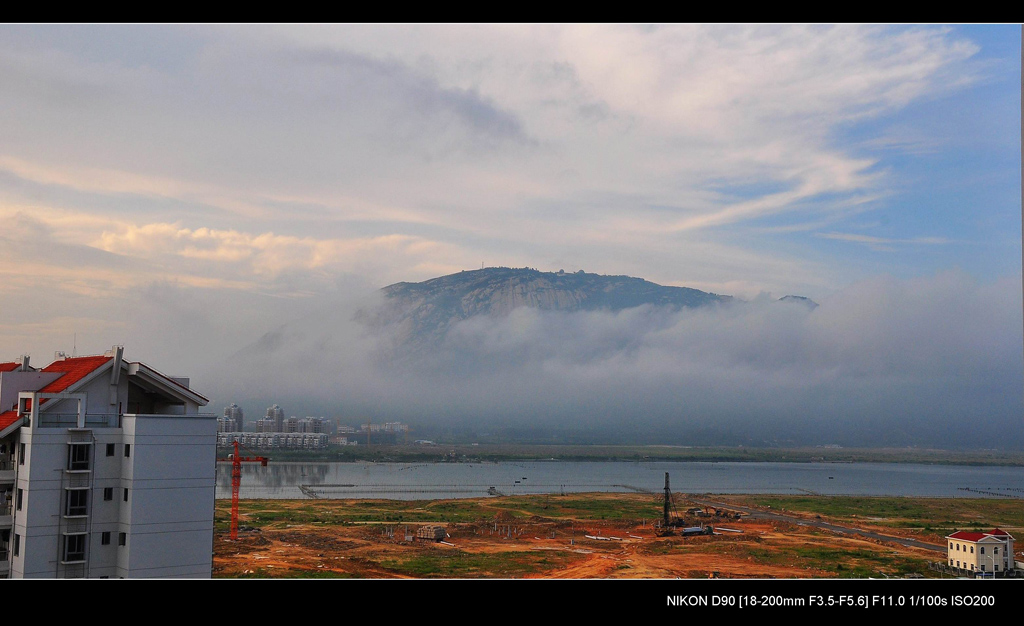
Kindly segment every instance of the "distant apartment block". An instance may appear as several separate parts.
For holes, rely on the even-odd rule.
[[[275,406],[268,410],[268,416],[257,421],[256,427],[257,433],[329,433],[331,425],[330,421],[322,417],[310,417],[300,418],[293,416],[286,419],[277,415],[269,416],[272,409],[280,411],[280,407]]]
[[[404,433],[409,430],[409,426],[400,422],[386,422],[382,424],[365,423],[361,425],[361,430],[373,433]]]
[[[30,366],[28,357],[0,367],[0,577],[21,578],[39,577],[54,578],[211,577],[217,416],[198,412],[209,400],[190,389],[188,379],[167,376],[142,363],[125,361],[120,346],[103,355],[70,358],[61,354],[42,370]]]
[[[329,436],[325,433],[217,433],[217,445],[223,447],[231,446],[236,440],[242,445],[251,449],[320,449],[327,448],[329,443]]]
[[[405,439],[409,430],[409,426],[400,422],[387,422],[381,424],[365,423],[361,424],[358,431],[346,434],[350,442],[357,442],[360,444],[382,444],[387,445],[399,443]]]

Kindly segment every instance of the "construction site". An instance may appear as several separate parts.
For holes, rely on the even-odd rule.
[[[511,496],[419,501],[368,499],[249,500],[217,503],[214,577],[292,578],[725,578],[912,578],[948,576],[934,566],[944,556],[944,537],[953,526],[994,525],[1024,533],[1024,502],[1018,499],[882,498],[694,495],[673,493],[666,474],[664,493],[588,493]]]

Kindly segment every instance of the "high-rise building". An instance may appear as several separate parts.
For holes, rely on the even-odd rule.
[[[268,430],[267,431],[266,426],[262,432],[284,432],[284,426],[285,418],[283,409],[276,404],[275,404],[267,408],[266,414],[264,419],[272,421],[273,425],[272,429]]]
[[[189,379],[167,376],[142,363],[124,361],[121,346],[103,355],[69,358],[62,355],[41,370],[30,367],[28,357],[0,367],[0,578],[47,578],[210,577],[212,558],[217,416],[198,412],[209,400],[189,388]]]
[[[244,416],[243,411],[237,404],[233,403],[224,409],[224,417],[230,419],[233,425],[229,432],[244,432]]]

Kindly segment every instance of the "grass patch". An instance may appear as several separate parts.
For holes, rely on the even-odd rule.
[[[784,509],[789,512],[799,512],[817,514],[839,520],[862,521],[866,518],[881,518],[888,526],[908,528],[961,529],[989,529],[993,527],[1024,528],[1024,501],[1017,499],[908,498],[893,497],[804,496],[748,496],[743,500],[761,506],[770,506],[775,510]]]
[[[568,557],[530,552],[467,553],[459,551],[445,551],[436,553],[421,554],[405,559],[389,559],[381,561],[380,565],[384,568],[396,573],[423,578],[510,578],[546,572],[563,566],[571,559]]]
[[[886,552],[858,549],[845,549],[814,545],[787,547],[778,546],[773,549],[755,548],[747,548],[746,554],[759,563],[776,566],[799,566],[832,573],[840,578],[861,578],[900,577],[913,573],[929,576],[936,575],[928,568],[928,561],[924,559],[894,555]]]
[[[609,497],[595,494],[585,496],[520,496],[501,498],[493,501],[491,508],[504,510],[510,513],[529,516],[533,515],[556,519],[560,518],[594,520],[632,520],[661,518],[662,512],[661,501],[651,496],[626,494]]]

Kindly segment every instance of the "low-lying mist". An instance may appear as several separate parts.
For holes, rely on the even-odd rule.
[[[906,280],[881,277],[857,283],[825,299],[813,310],[801,302],[781,302],[766,296],[753,301],[681,310],[646,306],[614,312],[553,312],[521,307],[501,317],[475,317],[454,323],[445,336],[420,341],[399,324],[372,328],[356,320],[358,312],[379,305],[371,300],[351,301],[278,328],[238,353],[208,379],[217,401],[242,403],[251,422],[271,403],[281,404],[288,414],[339,417],[345,422],[400,420],[420,429],[463,429],[474,432],[517,428],[578,433],[577,438],[641,443],[904,446],[1018,448],[1024,443],[1024,338],[1019,277],[982,285],[963,272],[953,271],[932,277]]]

